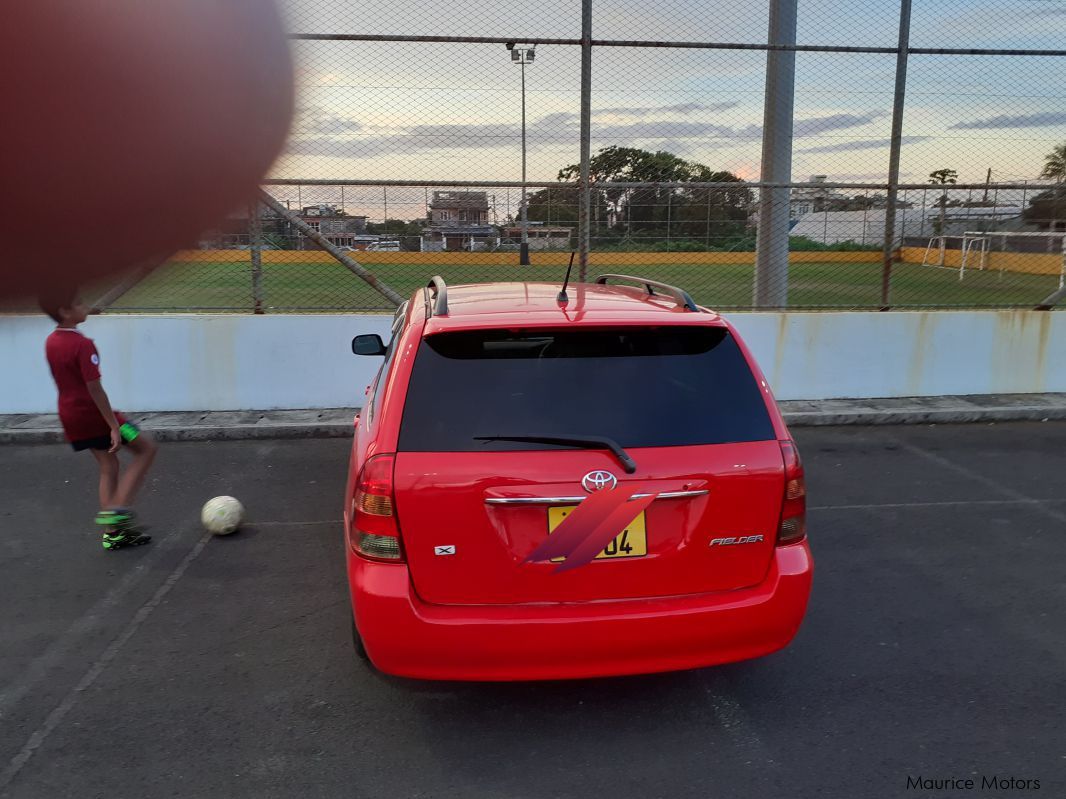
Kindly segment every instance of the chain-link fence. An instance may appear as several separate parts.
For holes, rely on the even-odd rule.
[[[581,4],[544,0],[374,3],[346,0],[289,0],[285,4],[297,60],[301,108],[286,151],[264,187],[264,202],[235,212],[167,264],[106,289],[111,310],[283,311],[385,309],[438,273],[451,282],[560,280],[571,250],[583,275],[625,271],[680,285],[707,306],[726,308],[1034,307],[1063,286],[1066,214],[1066,0],[718,0],[597,0]]]

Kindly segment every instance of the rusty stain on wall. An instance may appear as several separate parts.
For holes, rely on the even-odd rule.
[[[1007,386],[1007,391],[1044,391],[1046,387],[1048,350],[1052,333],[1053,321],[1056,317],[1049,313],[1022,311],[1004,311],[997,314],[991,368],[994,373],[1001,375]]]
[[[907,395],[916,395],[920,393],[925,377],[926,352],[931,347],[936,346],[936,328],[935,321],[937,316],[928,312],[916,312],[915,317],[915,322],[910,343],[910,355],[908,359],[905,383],[907,387],[906,391]],[[932,327],[932,336],[929,334]]]

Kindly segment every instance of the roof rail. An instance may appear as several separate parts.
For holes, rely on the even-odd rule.
[[[444,316],[448,315],[448,288],[446,283],[442,277],[438,275],[431,278],[424,289],[427,291],[427,316]],[[435,300],[431,310],[429,306],[429,297],[433,297]]]
[[[619,274],[601,274],[594,279],[594,283],[606,285],[609,279],[629,281],[642,285],[649,295],[655,295],[654,289],[659,289],[661,293],[669,296],[676,300],[686,311],[693,312],[700,311],[689,294],[680,288],[660,282],[639,277]]]

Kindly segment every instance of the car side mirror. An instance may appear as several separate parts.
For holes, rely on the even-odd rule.
[[[378,334],[364,334],[353,337],[352,341],[352,352],[357,355],[372,356],[383,356],[386,352],[386,348],[381,338]]]

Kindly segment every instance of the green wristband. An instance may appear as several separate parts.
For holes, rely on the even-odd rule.
[[[119,429],[123,442],[131,442],[137,438],[139,434],[139,431],[137,427],[131,423],[128,422],[121,425]]]

